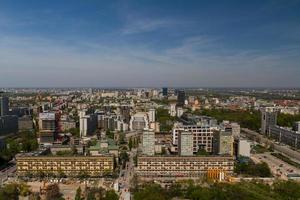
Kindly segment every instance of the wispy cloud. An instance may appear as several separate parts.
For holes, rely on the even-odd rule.
[[[121,31],[124,34],[135,34],[149,32],[168,28],[177,27],[181,25],[189,23],[190,22],[184,22],[179,20],[161,19],[131,19],[127,21]]]

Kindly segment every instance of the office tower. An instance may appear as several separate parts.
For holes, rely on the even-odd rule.
[[[193,152],[196,153],[200,150],[198,149],[203,149],[208,152],[212,152],[212,146],[213,132],[214,128],[209,126],[210,125],[201,124],[189,125],[175,124],[174,128],[173,129],[173,145],[178,145],[178,136],[181,131],[185,131],[192,132],[193,134]]]
[[[130,122],[130,130],[141,130],[148,129],[149,127],[149,123],[147,115],[147,113],[141,112],[139,113],[137,113],[132,116]]]
[[[177,117],[180,118],[183,114],[183,109],[180,107],[178,107],[177,110]]]
[[[185,102],[185,91],[181,90],[180,89],[177,93],[177,105],[180,106],[184,106]]]
[[[170,104],[170,108],[169,112],[170,116],[175,117],[176,115],[176,103],[172,103]]]
[[[193,154],[193,134],[191,132],[181,131],[183,132],[179,132],[178,139],[178,152],[180,156],[192,156]]]
[[[249,142],[246,140],[239,140],[238,147],[238,156],[250,157],[250,152],[251,148],[250,147],[250,142]]]
[[[214,145],[214,153],[220,155],[228,155],[232,156],[233,154],[233,144],[234,140],[233,139],[232,132],[230,131],[226,131],[220,130],[222,131],[216,131],[213,138],[214,142],[213,147]]]
[[[261,133],[269,135],[269,132],[270,126],[275,126],[277,123],[277,112],[272,107],[268,107],[261,110],[262,117],[261,118]]]
[[[151,156],[152,155],[154,155],[155,151],[155,135],[154,131],[150,130],[145,130],[143,133],[142,145],[143,149],[143,154]]]
[[[53,143],[56,138],[57,130],[58,127],[57,126],[56,114],[53,112],[45,112],[39,114],[39,131],[40,143]]]
[[[9,114],[9,98],[5,96],[0,96],[0,116],[10,115]]]
[[[149,117],[149,122],[155,122],[155,109],[151,108],[153,109],[149,109],[148,115]]]
[[[162,88],[162,92],[163,96],[166,96],[164,97],[168,96],[168,88]]]
[[[80,117],[79,121],[80,129],[80,135],[81,137],[85,137],[91,135],[96,131],[98,123],[98,118],[96,114],[91,114],[89,115],[85,115]]]

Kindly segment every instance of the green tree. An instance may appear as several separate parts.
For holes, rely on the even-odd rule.
[[[128,145],[129,146],[129,150],[131,150],[133,146],[132,138],[130,137]]]
[[[118,200],[119,198],[119,197],[114,190],[110,190],[106,192],[104,200]]]
[[[76,191],[75,200],[82,200],[81,194],[82,195],[81,187],[79,186],[77,190]]]

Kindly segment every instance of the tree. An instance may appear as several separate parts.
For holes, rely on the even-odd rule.
[[[114,190],[110,190],[106,192],[104,200],[118,200],[119,198],[119,197]]]
[[[77,190],[76,189],[76,193],[75,200],[82,200],[81,194],[82,195],[81,187],[79,186]]]
[[[131,150],[133,146],[132,138],[130,137],[128,145],[129,146],[129,150]]]

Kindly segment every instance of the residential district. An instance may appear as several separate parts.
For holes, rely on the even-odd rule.
[[[245,89],[145,88],[113,89],[85,88],[45,88],[36,89],[28,88],[2,88],[0,96],[0,152],[1,160],[0,184],[0,199],[120,199],[124,200],[137,199],[299,199],[300,161],[300,91],[295,89]]]

